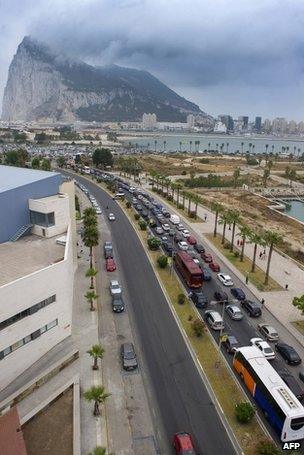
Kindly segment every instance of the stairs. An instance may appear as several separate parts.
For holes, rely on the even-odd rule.
[[[11,242],[14,242],[21,238],[23,236],[29,233],[29,232],[33,225],[32,224],[28,224],[23,226],[9,239]]]

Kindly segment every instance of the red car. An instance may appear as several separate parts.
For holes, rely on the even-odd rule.
[[[203,260],[207,263],[212,263],[213,261],[212,255],[209,253],[202,253],[201,256]]]
[[[116,270],[116,265],[113,259],[114,258],[108,258],[106,261],[106,269],[108,272],[112,272]]]
[[[211,262],[210,264],[209,262],[209,267],[215,272],[220,272],[220,268],[219,264],[215,263],[216,262]]]
[[[193,236],[189,236],[187,239],[188,243],[191,245],[196,245],[197,241],[195,237]]]
[[[176,454],[179,455],[196,455],[192,438],[190,434],[185,432],[179,432],[174,435],[173,441],[173,445],[175,449]]]

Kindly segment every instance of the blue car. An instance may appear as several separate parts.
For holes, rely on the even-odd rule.
[[[244,292],[241,288],[231,288],[230,291],[233,296],[238,300],[240,301],[244,301],[246,298],[246,296]]]
[[[206,281],[211,281],[212,277],[212,276],[208,268],[204,267],[202,269],[203,276],[203,280]]]

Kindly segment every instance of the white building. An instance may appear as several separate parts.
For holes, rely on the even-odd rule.
[[[214,132],[217,133],[225,133],[227,132],[227,128],[225,124],[223,122],[219,121],[217,121],[214,128]]]
[[[19,185],[22,192],[33,197],[26,197],[20,211],[27,207],[29,223],[25,231],[28,235],[21,236],[24,226],[19,229],[10,241],[0,242],[0,260],[1,266],[0,277],[0,390],[4,388],[14,379],[20,375],[43,355],[71,334],[72,318],[73,286],[74,282],[75,224],[74,216],[75,210],[73,197],[68,196],[74,194],[72,181],[56,187],[58,193],[54,194],[54,176],[58,178],[59,174],[23,169],[15,170],[16,187],[0,188],[0,210],[3,208]],[[12,182],[10,174],[14,167],[3,171],[4,166],[0,166],[0,176]],[[2,215],[8,219],[7,227],[14,224],[9,220],[12,213],[8,210]],[[44,197],[37,197],[37,192],[43,194],[52,193]],[[36,181],[34,172],[39,173]],[[59,193],[66,188],[66,193]],[[50,185],[49,179],[53,180]]]
[[[189,114],[187,117],[187,126],[189,130],[190,130],[194,129],[195,125],[195,116],[193,114]]]
[[[157,118],[155,113],[144,113],[142,119],[142,128],[145,130],[152,130],[156,128],[157,126]]]

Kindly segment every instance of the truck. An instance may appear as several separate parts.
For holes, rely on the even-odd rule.
[[[180,217],[177,215],[173,214],[170,216],[170,220],[172,224],[177,225],[180,223]]]

